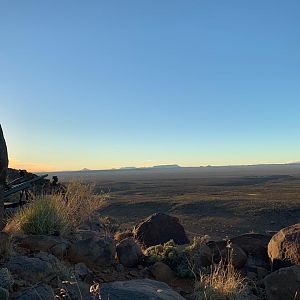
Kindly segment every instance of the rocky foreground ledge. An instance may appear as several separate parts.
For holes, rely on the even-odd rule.
[[[177,218],[165,214],[157,213],[147,218],[126,234],[113,235],[105,229],[97,217],[90,218],[75,232],[67,236],[11,234],[6,232],[0,233],[0,256],[1,260],[0,277],[0,299],[57,299],[100,299],[104,300],[159,299],[201,299],[194,289],[195,278],[187,276],[189,270],[173,265],[174,257],[168,256],[166,260],[153,259],[153,251],[160,251],[172,239],[168,249],[185,249],[186,253],[191,253],[191,257],[199,270],[228,259],[228,244],[232,252],[232,265],[240,274],[253,283],[241,299],[262,299],[279,300],[300,299],[300,224],[296,224],[281,230],[273,235],[250,233],[230,238],[230,242],[205,240],[197,248],[191,248],[187,235]]]

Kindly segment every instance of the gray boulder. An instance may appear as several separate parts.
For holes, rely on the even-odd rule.
[[[184,298],[175,291],[170,288],[166,283],[148,279],[138,279],[136,280],[122,281],[118,281],[109,283],[105,283],[101,286],[100,293],[100,299],[105,300],[184,300]]]
[[[190,243],[187,237],[183,226],[179,222],[178,218],[161,213],[155,213],[135,227],[134,232],[134,237],[143,244],[147,247],[165,243],[172,239],[178,245]]]
[[[114,263],[115,253],[116,253],[115,244],[114,240],[110,238],[102,238],[98,240],[94,240],[92,237],[88,239],[75,241],[70,247],[68,254],[68,259],[73,262],[77,263],[81,262],[86,264],[89,268],[105,267],[110,266]]]
[[[264,278],[263,283],[264,283],[267,297],[268,300],[294,300],[299,299],[300,293],[300,267],[296,266],[291,266],[293,267],[282,268],[272,273]]]
[[[131,238],[127,238],[122,240],[117,244],[116,249],[117,257],[120,263],[125,266],[128,267],[133,267],[139,264],[143,256],[142,250],[141,249],[139,245]]]
[[[13,274],[19,278],[23,279],[30,283],[35,283],[40,281],[44,282],[48,282],[52,280],[52,279],[56,277],[59,271],[60,263],[57,258],[52,255],[45,253],[40,252],[36,257],[17,256],[13,257],[7,262],[6,266],[10,271]]]

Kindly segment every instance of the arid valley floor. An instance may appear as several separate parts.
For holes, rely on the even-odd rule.
[[[229,167],[186,168],[157,168],[125,170],[66,172],[56,173],[62,181],[78,180],[95,183],[97,192],[103,191],[109,193],[109,197],[101,211],[106,216],[114,217],[121,223],[123,228],[130,227],[151,214],[157,212],[164,212],[178,217],[190,236],[208,234],[213,240],[249,232],[265,233],[267,231],[276,231],[289,225],[297,223],[300,217],[300,164],[292,164],[290,165],[272,165]]]

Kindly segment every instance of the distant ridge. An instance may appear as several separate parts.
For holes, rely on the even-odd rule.
[[[91,171],[91,170],[87,168],[84,168],[80,170],[82,172]]]
[[[164,169],[169,168],[167,169],[172,168],[181,168],[180,166],[176,164],[171,164],[173,165],[157,165],[152,167],[152,168],[157,169]]]

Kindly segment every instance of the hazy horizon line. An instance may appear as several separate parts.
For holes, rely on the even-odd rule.
[[[205,168],[232,167],[247,167],[256,166],[279,165],[287,165],[300,164],[300,161],[292,161],[290,162],[280,162],[264,163],[242,164],[234,164],[214,165],[210,164],[210,165],[188,166],[184,166],[177,164],[162,164],[150,166],[124,166],[120,167],[110,168],[96,169],[98,168],[92,169],[88,168],[63,170],[26,170],[33,173],[43,173],[48,172],[46,173],[67,172],[78,172],[101,171],[122,171],[138,169],[165,168],[200,168]]]

